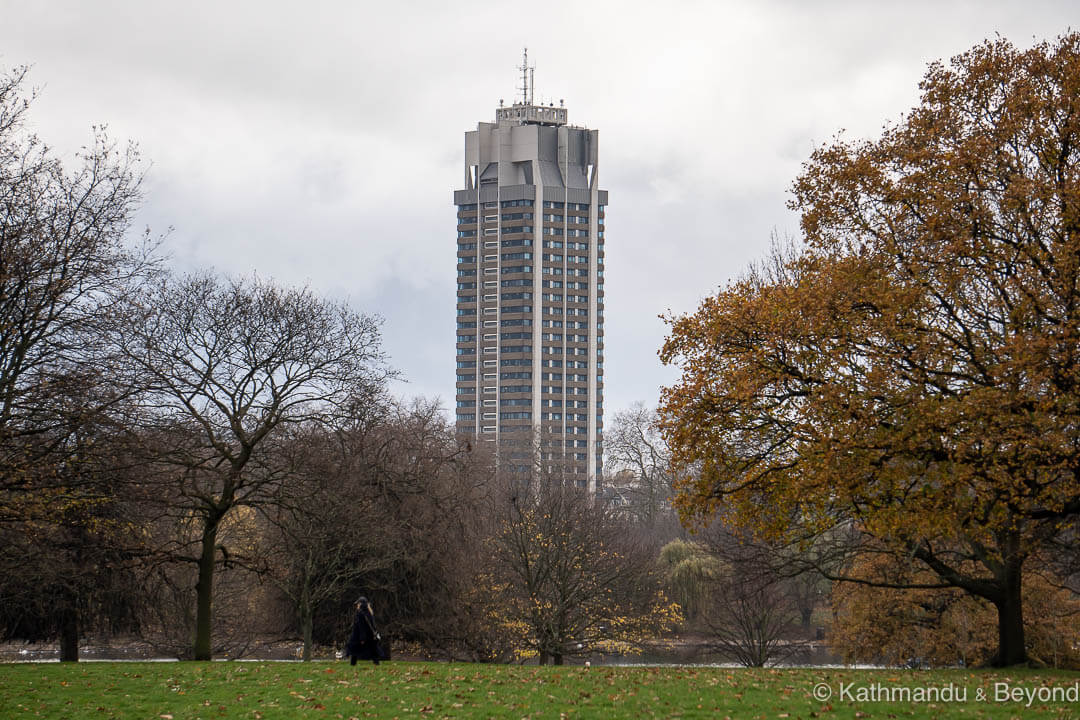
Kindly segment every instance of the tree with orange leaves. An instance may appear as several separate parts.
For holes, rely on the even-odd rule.
[[[852,559],[822,565],[831,578],[887,587],[957,588],[990,603],[997,610],[997,665],[1026,661],[1022,591],[1028,561],[1048,544],[1075,533],[1080,502],[1080,32],[1022,51],[1002,39],[986,42],[944,64],[932,63],[921,85],[922,102],[876,141],[836,141],[815,151],[794,186],[793,208],[801,213],[805,241],[798,249],[775,251],[769,261],[708,299],[691,315],[673,318],[661,359],[682,369],[680,381],[663,392],[661,418],[680,476],[677,499],[684,522],[706,521],[722,508],[761,537],[807,543],[816,537],[849,538],[851,547],[893,552],[917,570],[899,581],[861,575]]]

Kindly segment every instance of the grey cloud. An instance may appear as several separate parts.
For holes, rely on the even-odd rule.
[[[217,2],[162,3],[0,0],[0,64],[34,63],[33,82],[46,87],[31,116],[40,134],[67,154],[87,141],[91,123],[109,121],[113,135],[136,140],[152,162],[140,224],[176,228],[168,241],[179,266],[211,265],[234,274],[253,271],[289,282],[304,282],[385,317],[386,347],[409,381],[402,392],[452,397],[454,211],[451,192],[461,184],[463,133],[491,117],[500,97],[512,102],[521,47],[527,44],[537,67],[538,100],[566,101],[572,122],[600,129],[602,183],[611,193],[607,239],[606,382],[608,412],[640,399],[653,404],[657,388],[675,377],[655,357],[665,331],[658,312],[686,312],[768,249],[770,232],[795,233],[798,221],[785,206],[788,188],[811,149],[844,128],[854,137],[876,134],[887,119],[897,120],[918,99],[917,82],[929,61],[950,57],[998,31],[1020,44],[1061,33],[1075,20],[1073,2],[760,2],[674,2],[658,13],[654,2],[557,2],[527,9],[483,3]]]

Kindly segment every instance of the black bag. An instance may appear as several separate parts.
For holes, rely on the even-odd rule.
[[[380,633],[375,628],[372,622],[365,615],[365,619],[372,633],[372,638],[375,648],[375,653],[378,660],[382,661],[390,659],[390,646],[388,641],[384,641]]]
[[[378,657],[380,661],[390,660],[391,657],[389,641],[384,641],[379,633],[376,631],[374,640]]]

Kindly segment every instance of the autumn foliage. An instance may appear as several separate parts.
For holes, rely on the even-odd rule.
[[[470,602],[488,609],[488,633],[497,633],[502,647],[518,659],[537,657],[540,663],[563,664],[565,658],[603,652],[628,654],[640,651],[643,642],[669,633],[682,619],[681,607],[667,598],[662,588],[662,578],[654,565],[651,546],[637,538],[628,522],[578,488],[545,483],[534,491],[514,493],[505,507],[506,514],[484,546],[489,561]]]
[[[837,584],[832,595],[833,618],[827,637],[831,649],[850,663],[863,662],[897,665],[983,665],[991,659],[997,648],[994,607],[984,600],[954,588],[942,589],[881,588],[854,583]],[[1054,667],[1077,667],[1080,661],[1080,597],[1056,582],[1056,578],[1033,573],[1024,584],[1025,634],[1029,655],[1038,662]],[[886,579],[896,568],[882,568],[883,558],[861,560],[857,572],[864,577]],[[931,583],[934,577],[926,570],[908,576],[913,583]]]
[[[1024,662],[1023,581],[1040,549],[1073,531],[1080,508],[1080,118],[1080,33],[1022,51],[1002,39],[982,44],[944,64],[931,65],[922,83],[922,102],[876,141],[837,141],[814,152],[794,186],[793,208],[801,213],[804,241],[796,248],[775,250],[768,260],[705,301],[694,314],[674,318],[660,357],[682,369],[680,381],[663,392],[661,418],[680,473],[677,502],[685,522],[706,521],[722,508],[761,537],[794,541],[852,532],[909,560],[916,586],[958,588],[993,605],[998,615],[996,663]],[[831,568],[837,579],[862,579],[858,563]]]

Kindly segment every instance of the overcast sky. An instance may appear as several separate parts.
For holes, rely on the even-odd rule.
[[[570,123],[600,129],[600,185],[610,193],[606,225],[606,409],[609,415],[638,399],[655,405],[660,387],[676,378],[655,356],[666,332],[659,313],[685,313],[767,251],[772,233],[797,235],[799,219],[786,208],[788,189],[813,148],[843,130],[847,137],[872,137],[918,101],[917,83],[931,61],[948,58],[997,33],[1024,47],[1062,34],[1077,17],[1075,1],[977,2],[774,1],[690,2],[306,2],[0,0],[0,67],[32,64],[31,83],[42,91],[29,116],[34,129],[60,152],[70,153],[89,140],[93,124],[107,123],[112,137],[137,142],[149,164],[139,225],[170,234],[166,245],[179,269],[204,267],[304,284],[385,318],[384,346],[407,381],[398,393],[439,397],[453,405],[456,218],[451,192],[462,187],[464,132],[492,119],[499,99],[514,100],[523,46],[535,64],[536,100],[567,103]]]

